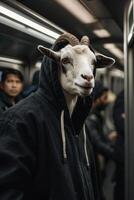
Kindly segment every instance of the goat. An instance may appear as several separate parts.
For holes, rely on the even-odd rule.
[[[101,54],[95,54],[91,47],[90,46],[89,38],[87,36],[83,36],[80,41],[74,36],[69,33],[65,33],[59,37],[56,42],[56,44],[62,42],[67,41],[70,43],[58,51],[55,51],[51,49],[49,49],[41,45],[38,46],[38,49],[42,54],[47,56],[58,62],[60,67],[59,74],[59,78],[67,104],[70,114],[71,115],[76,104],[78,96],[83,96],[83,97],[91,94],[94,87],[94,77],[93,73],[95,69],[96,68],[100,68],[109,66],[114,64],[114,59],[110,57],[105,56]]]

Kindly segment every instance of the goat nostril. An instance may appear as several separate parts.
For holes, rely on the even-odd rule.
[[[81,77],[84,79],[87,79],[87,76],[82,74],[81,73]]]
[[[82,78],[87,80],[88,81],[92,80],[93,79],[93,75],[85,75],[81,74],[81,76]]]

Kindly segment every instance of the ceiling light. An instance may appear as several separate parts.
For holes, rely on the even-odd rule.
[[[24,69],[22,68],[24,67],[18,64],[11,63],[0,61],[0,66],[5,68],[9,68],[19,70],[23,72]]]
[[[110,73],[111,76],[124,78],[124,72],[118,69],[113,69]]]
[[[28,17],[21,14],[17,13],[16,12],[11,10],[11,8],[8,9],[8,8],[2,5],[0,5],[0,13],[4,14],[3,15],[8,17],[8,18],[20,23],[28,27],[32,28],[32,29],[44,34],[49,36],[55,39],[57,39],[60,35],[60,34],[53,31],[43,26],[29,18]]]
[[[95,29],[97,30],[93,30],[93,33],[99,37],[102,38],[110,37],[112,35],[105,29]]]
[[[81,21],[84,23],[93,23],[97,21],[97,20],[84,6],[83,7],[81,3],[76,0],[54,0],[60,4],[66,9],[70,12]]]
[[[22,64],[24,63],[20,60],[10,58],[6,57],[0,57],[0,61],[7,62],[15,64]]]
[[[33,28],[29,28],[19,23],[14,21],[2,16],[0,16],[0,23],[4,24],[10,27],[25,33],[29,35],[39,39],[48,43],[53,44],[55,41],[55,39],[51,37],[49,37],[49,36],[37,31],[32,29]]]
[[[121,59],[123,59],[124,55],[123,57],[123,53],[115,44],[109,43],[102,45],[105,46],[103,47],[109,50],[107,51],[109,51],[118,58]]]
[[[41,61],[37,61],[39,62],[36,62],[35,67],[38,69],[42,68],[41,67],[42,62]]]
[[[49,37],[49,36],[34,30],[30,28],[27,28],[26,33],[40,39],[41,40],[43,40],[51,44],[53,44],[55,41],[55,39],[51,37]]]

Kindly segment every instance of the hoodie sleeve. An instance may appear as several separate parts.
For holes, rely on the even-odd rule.
[[[17,122],[12,123],[7,120],[0,120],[0,200],[23,200],[24,198],[24,194],[28,192],[27,189],[29,184],[31,184],[32,174],[34,171],[35,161],[35,157],[33,149],[33,136],[30,135],[30,131],[26,125],[26,124],[21,121],[18,127]]]

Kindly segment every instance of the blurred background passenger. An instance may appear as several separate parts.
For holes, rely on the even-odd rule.
[[[114,177],[115,186],[114,189],[114,200],[124,200],[125,192],[124,194],[125,189],[124,182],[124,172],[125,174],[124,165],[124,122],[125,118],[124,103],[124,90],[120,92],[117,97],[114,105],[113,114],[114,123],[117,131],[118,136],[115,145],[115,150],[114,148],[115,153],[118,158],[116,161],[116,167]]]
[[[20,99],[20,97],[21,91],[22,93],[24,79],[23,76],[20,71],[13,69],[9,70],[3,71],[1,78],[0,91],[0,113],[4,112],[6,110],[10,107],[17,103]]]
[[[114,151],[113,144],[113,139],[117,138],[116,137],[116,133],[114,132],[107,134],[104,133],[104,127],[105,119],[104,112],[109,103],[109,99],[108,97],[109,93],[109,89],[107,87],[103,87],[103,86],[100,81],[96,81],[95,86],[93,93],[93,102],[92,109],[87,118],[85,123],[86,127],[86,132],[93,147],[95,155],[97,167],[99,182],[100,180],[100,186],[101,200],[104,199],[105,199],[103,194],[102,187],[103,180],[105,176],[105,163],[107,159],[111,159]]]
[[[31,85],[27,86],[24,90],[22,95],[23,97],[24,98],[28,96],[32,93],[33,93],[38,89],[39,83],[39,75],[40,71],[39,70],[34,73]]]

